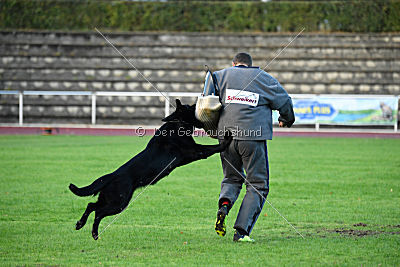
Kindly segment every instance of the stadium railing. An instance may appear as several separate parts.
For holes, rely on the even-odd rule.
[[[93,125],[96,124],[96,101],[98,96],[135,96],[140,97],[144,96],[157,97],[165,97],[165,115],[168,115],[170,112],[170,97],[196,97],[200,95],[200,93],[184,92],[165,92],[161,93],[157,92],[99,92],[77,91],[11,91],[0,91],[0,95],[19,95],[18,107],[19,105],[19,125],[23,126],[23,115],[24,117],[23,108],[23,99],[24,95],[36,95],[59,96],[91,96],[91,122]]]
[[[110,92],[70,91],[12,91],[0,90],[0,95],[18,95],[19,99],[18,103],[19,109],[19,120],[18,124],[22,126],[24,125],[23,120],[24,116],[23,109],[23,99],[24,95],[37,95],[60,96],[87,96],[91,97],[91,122],[94,126],[96,123],[96,103],[97,97],[106,96],[134,96],[141,97],[145,96],[156,97],[164,97],[165,99],[164,115],[166,116],[170,114],[170,97],[196,97],[200,95],[200,93],[186,92],[119,92]],[[357,99],[358,98],[371,98],[392,97],[396,97],[398,102],[400,96],[388,95],[319,95],[320,96],[326,96],[338,98],[342,98],[349,97]],[[310,99],[318,95],[315,94],[291,94],[292,99]],[[396,133],[398,129],[398,120],[397,116],[398,112],[396,109],[396,114],[393,126]],[[315,130],[319,130],[321,123],[316,120],[313,124],[315,125]],[[337,125],[349,125],[345,123],[343,124],[334,124]],[[377,124],[368,124],[372,126]]]

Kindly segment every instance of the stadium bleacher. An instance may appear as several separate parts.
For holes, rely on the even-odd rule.
[[[246,51],[253,55],[254,64],[263,68],[277,78],[291,94],[371,94],[400,95],[400,34],[302,34],[288,46],[295,34],[245,34],[213,33],[103,33],[157,89],[163,92],[201,92],[204,76],[204,64],[215,70],[230,66],[233,55],[240,51]],[[102,36],[95,32],[16,31],[0,31],[0,90],[32,91],[76,91],[155,92],[154,88],[113,49]],[[165,99],[161,97],[103,96],[97,98],[97,124],[159,125],[164,113]],[[89,96],[30,96],[24,96],[24,123],[70,123],[89,124],[91,120],[91,101]],[[18,95],[0,95],[0,123],[18,123]],[[187,97],[182,101],[194,104],[195,98]]]

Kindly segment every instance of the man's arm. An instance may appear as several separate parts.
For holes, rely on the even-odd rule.
[[[276,79],[275,81],[276,83],[271,86],[271,84],[269,87],[273,93],[273,96],[270,103],[271,108],[279,111],[280,117],[278,118],[279,124],[280,127],[284,127],[286,126],[290,128],[293,124],[295,121],[295,116],[294,114],[292,101],[290,97],[286,91]]]
[[[219,91],[218,93],[216,86],[213,84],[216,82],[215,79],[212,74],[211,71],[208,71],[205,78],[205,82],[203,90],[203,93],[205,96],[214,94],[215,95],[219,95]]]
[[[278,110],[280,115],[278,119],[279,123],[279,127],[283,127],[287,126],[289,128],[292,126],[295,121],[295,117],[293,109],[293,105],[290,96],[289,98],[285,103],[285,104],[281,106]]]

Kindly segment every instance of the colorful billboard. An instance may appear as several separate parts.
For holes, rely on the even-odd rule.
[[[368,96],[361,97],[353,96],[333,96],[322,95],[320,96],[312,96],[308,98],[292,98],[293,102],[296,119],[296,124],[316,124],[314,123],[327,124],[356,125],[394,125],[397,121],[398,97],[392,96],[378,96],[374,97]],[[279,115],[276,111],[273,116],[276,123]]]

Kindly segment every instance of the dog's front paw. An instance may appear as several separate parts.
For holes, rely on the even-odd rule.
[[[224,139],[222,143],[224,147],[226,147],[230,144],[233,139],[232,133],[230,131],[226,131],[224,137]]]

